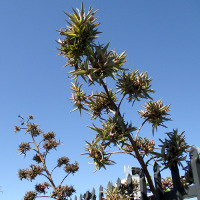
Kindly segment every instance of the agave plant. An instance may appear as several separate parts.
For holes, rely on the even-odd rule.
[[[114,163],[110,158],[111,154],[118,153],[126,153],[137,159],[146,176],[150,189],[155,194],[156,192],[150,174],[147,167],[152,157],[150,153],[155,149],[155,145],[154,141],[144,137],[144,138],[139,137],[142,128],[147,121],[152,125],[152,129],[153,135],[158,126],[166,127],[164,123],[172,119],[169,118],[170,105],[164,105],[162,101],[154,101],[151,95],[154,91],[151,85],[152,79],[149,77],[147,72],[140,73],[136,70],[130,71],[124,67],[126,60],[126,50],[119,54],[110,49],[110,43],[101,44],[98,40],[98,45],[95,39],[100,32],[97,31],[98,25],[97,18],[94,16],[96,12],[90,8],[87,15],[86,14],[82,3],[81,10],[73,10],[73,14],[66,13],[69,18],[68,27],[59,31],[60,34],[63,39],[59,40],[60,48],[60,54],[68,58],[66,64],[72,67],[71,76],[75,81],[72,85],[72,100],[76,110],[86,110],[91,115],[91,119],[100,119],[101,127],[94,125],[89,127],[97,133],[91,143],[87,142],[86,154],[93,158],[96,169],[101,168]],[[138,129],[125,119],[125,115],[121,105],[126,98],[132,104],[141,100],[149,101],[143,105],[144,109],[138,113],[142,119],[141,125]],[[82,84],[78,85],[76,81],[82,79],[84,84],[88,87],[96,86],[96,91],[91,94],[85,94],[81,88]],[[111,152],[109,151],[112,147],[117,148],[117,151]]]

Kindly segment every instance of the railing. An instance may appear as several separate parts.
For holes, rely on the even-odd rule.
[[[135,196],[135,198],[134,195],[132,180],[132,176],[129,174],[127,178],[127,194],[133,196],[131,199],[150,200],[181,200],[196,197],[200,200],[200,161],[198,153],[196,149],[195,148],[191,148],[190,153],[191,168],[193,176],[194,182],[194,184],[187,187],[188,188],[183,188],[181,182],[178,166],[176,164],[171,170],[171,172],[173,184],[173,188],[171,191],[167,192],[163,192],[162,187],[161,176],[159,167],[157,163],[155,163],[154,168],[154,182],[156,191],[156,195],[150,196],[147,195],[147,190],[146,179],[144,174],[142,170],[140,172],[140,193],[139,198]],[[104,191],[102,186],[100,186],[98,194],[98,199],[97,197],[95,193],[95,189],[92,190],[92,192],[87,191],[83,196],[82,193],[78,199],[76,195],[74,199],[75,200],[95,200],[97,199],[101,200],[105,199],[104,195],[107,191]],[[118,179],[116,184],[117,190],[121,190],[120,189],[122,185],[121,181],[118,177]],[[112,183],[108,183],[108,187],[112,187]]]

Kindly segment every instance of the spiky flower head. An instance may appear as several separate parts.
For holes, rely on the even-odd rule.
[[[43,135],[44,140],[50,140],[54,138],[56,137],[54,136],[56,136],[54,132],[50,131],[52,132],[48,132],[44,134]]]
[[[76,66],[78,63],[80,56],[84,55],[87,48],[93,44],[94,40],[100,32],[98,32],[97,27],[99,25],[97,21],[96,23],[97,18],[94,16],[97,11],[93,11],[93,9],[89,7],[89,11],[86,15],[85,10],[82,2],[81,10],[77,9],[77,11],[73,9],[73,14],[68,13],[64,13],[69,17],[68,25],[66,29],[62,29],[59,31],[60,35],[64,37],[63,41],[59,40],[58,43],[60,44],[60,48],[58,50],[60,51],[60,55],[66,56],[68,60],[67,65]]]
[[[69,198],[75,191],[75,189],[71,186],[66,185],[64,186],[59,185],[59,186],[55,188],[51,195],[51,197],[59,200],[66,200],[68,196]]]
[[[59,158],[57,162],[57,166],[60,167],[63,165],[67,165],[69,162],[69,158],[68,158],[64,156],[64,157]]]
[[[171,106],[169,105],[163,105],[162,99],[157,101],[150,101],[144,104],[146,105],[142,107],[145,109],[141,111],[138,111],[139,115],[147,121],[152,124],[152,131],[154,136],[154,130],[157,129],[158,126],[161,126],[166,127],[163,123],[167,121],[172,120],[166,116],[170,115],[167,113],[170,111],[169,107]]]
[[[30,167],[30,169],[28,171],[28,179],[31,181],[35,179],[37,175],[40,175],[44,170],[44,168],[42,166],[36,165],[31,164]]]
[[[102,125],[102,128],[96,127],[97,126],[92,127],[88,127],[90,128],[96,132],[97,132],[97,138],[102,141],[105,146],[109,146],[111,144],[115,145],[120,144],[122,147],[127,139],[127,135],[132,132],[136,130],[136,128],[131,125],[133,124],[125,123],[124,118],[117,115],[116,115],[113,117],[109,116],[108,120],[104,121],[101,121]]]
[[[110,158],[110,154],[107,154],[104,149],[102,145],[101,144],[97,144],[97,141],[92,140],[92,142],[91,143],[87,142],[87,146],[89,146],[85,148],[85,152],[86,151],[89,153],[85,153],[89,155],[88,157],[94,158],[93,159],[94,162],[90,164],[95,164],[96,167],[94,172],[98,171],[97,170],[97,169],[101,169],[103,167],[105,169],[107,168],[104,166],[109,165],[116,163],[108,158]]]
[[[109,44],[109,42],[105,47],[101,45],[95,46],[94,47],[89,49],[88,60],[90,61],[87,63],[91,65],[89,66],[85,66],[86,71],[85,72],[85,73],[92,82],[95,81],[101,83],[101,80],[107,77],[111,77],[114,78],[116,73],[119,71],[123,71],[124,70],[123,66],[126,61],[126,56],[125,51],[118,55],[115,51],[110,51],[108,50]]]
[[[74,174],[74,173],[78,171],[79,167],[79,165],[76,161],[74,164],[67,164],[64,169],[65,171],[65,172]]]
[[[47,139],[43,145],[43,148],[47,151],[51,150],[52,149],[56,149],[59,144],[60,146],[61,142],[59,141],[60,142],[55,141],[57,140],[53,138],[53,139],[48,140]]]
[[[34,191],[30,191],[26,193],[24,197],[24,200],[35,200],[37,196],[37,192]]]
[[[28,124],[27,125],[27,133],[28,131],[31,135],[31,136],[35,137],[39,136],[42,132],[40,128],[38,128],[38,125],[33,123],[34,124],[30,123]]]
[[[84,105],[85,105],[86,101],[86,96],[81,88],[82,84],[80,86],[77,82],[77,78],[73,84],[72,82],[71,89],[71,90],[75,92],[72,93],[72,97],[71,99],[74,104],[75,109],[70,112],[72,112],[78,110],[80,111],[80,115],[83,108],[83,110],[87,110]]]
[[[28,179],[28,171],[29,173],[28,169],[19,169],[18,171],[18,175],[20,180],[24,179]]]
[[[38,163],[38,164],[42,162],[41,157],[37,154],[36,153],[33,157],[33,160]],[[43,157],[44,157],[44,155],[40,155]]]
[[[91,113],[91,118],[93,119],[97,119],[95,118],[100,117],[101,119],[102,112],[104,109],[107,114],[111,111],[114,110],[113,106],[108,98],[107,94],[104,92],[99,92],[101,93],[96,93],[96,94],[91,96],[89,101],[88,102],[89,110]],[[117,100],[117,98],[115,94],[112,90],[109,90],[109,95],[113,102],[116,102]]]
[[[37,184],[35,185],[35,189],[38,193],[42,193],[45,194],[46,193],[46,189],[48,189],[50,185],[48,182],[43,183]]]
[[[173,182],[171,177],[165,177],[167,178],[163,178],[162,181],[162,188],[164,192],[167,192],[173,189]]]
[[[30,144],[28,143],[22,142],[19,146],[18,150],[22,153],[20,154],[24,154],[26,157],[26,152],[30,150],[31,148]]]
[[[137,148],[141,155],[145,155],[146,156],[153,151],[155,147],[155,143],[154,140],[149,140],[148,138],[144,137],[145,138],[139,137],[138,137],[136,141],[136,144]],[[133,145],[126,145],[126,146],[125,150],[129,152],[133,152],[134,150],[132,146]]]
[[[119,75],[119,77],[117,80],[117,89],[119,89],[118,92],[120,92],[125,95],[128,95],[128,101],[130,102],[133,100],[141,101],[139,100],[143,98],[148,99],[152,99],[149,95],[149,93],[155,92],[153,91],[155,90],[151,89],[151,78],[148,78],[147,72],[139,74],[137,69],[132,72],[130,73],[125,73],[125,72],[121,75]]]

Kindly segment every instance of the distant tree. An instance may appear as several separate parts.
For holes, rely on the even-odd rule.
[[[155,189],[150,175],[148,169],[149,162],[157,156],[163,163],[164,167],[170,167],[175,163],[179,164],[187,158],[182,155],[187,152],[189,145],[186,144],[183,134],[178,134],[176,130],[168,134],[169,138],[177,139],[181,142],[177,144],[178,153],[173,151],[173,143],[166,139],[163,144],[162,153],[154,154],[155,148],[155,142],[145,137],[143,138],[139,136],[143,126],[149,122],[152,126],[152,131],[153,135],[159,126],[166,127],[165,122],[171,120],[169,116],[170,105],[164,105],[162,100],[154,101],[151,95],[154,91],[151,86],[152,79],[148,75],[146,71],[141,73],[137,70],[131,71],[123,67],[126,61],[126,51],[119,54],[112,50],[109,50],[109,43],[105,45],[97,43],[95,39],[97,38],[99,33],[98,28],[99,24],[95,15],[96,12],[91,7],[86,15],[83,5],[81,9],[73,10],[73,14],[66,13],[69,19],[67,28],[62,28],[59,30],[60,38],[58,41],[60,54],[67,58],[66,66],[68,66],[72,69],[70,72],[73,82],[71,86],[72,94],[72,101],[76,110],[80,111],[84,110],[90,113],[92,120],[99,120],[101,127],[97,127],[97,125],[90,126],[89,128],[95,131],[96,135],[91,142],[87,142],[86,154],[93,159],[96,166],[96,170],[114,163],[109,157],[115,153],[125,153],[130,155],[137,159],[145,174],[151,191],[155,194]],[[141,111],[138,111],[139,117],[143,119],[141,126],[137,128],[127,121],[123,111],[121,109],[122,102],[126,100],[132,107],[141,100],[145,100],[146,102]],[[83,89],[84,86],[92,88],[95,84],[97,92],[92,92],[87,95]],[[110,147],[116,147],[118,151],[110,152]],[[114,88],[109,88],[109,83],[115,84]],[[79,84],[78,81],[82,79],[83,83]]]
[[[43,176],[46,180],[45,182],[41,183],[35,185],[35,190],[27,192],[24,197],[24,200],[34,200],[38,197],[48,197],[53,199],[64,200],[68,199],[75,191],[74,186],[62,185],[69,174],[73,174],[78,171],[79,167],[78,163],[76,162],[72,164],[68,163],[70,162],[69,158],[65,157],[65,156],[58,159],[55,167],[50,170],[48,166],[46,161],[47,157],[51,150],[55,149],[61,144],[60,140],[56,140],[55,136],[56,136],[54,132],[48,132],[44,133],[39,127],[38,125],[32,122],[34,116],[29,116],[26,121],[22,116],[18,116],[21,118],[21,126],[15,126],[15,132],[24,131],[26,135],[30,136],[30,142],[23,142],[19,145],[19,149],[20,154],[26,156],[27,152],[31,151],[35,153],[32,159],[36,164],[30,164],[30,168],[22,169],[18,170],[18,175],[20,180],[26,179],[26,180],[30,181],[34,180],[37,176]],[[54,170],[62,166],[66,174],[61,181],[59,185],[56,185],[52,176]],[[47,190],[51,188],[51,195],[47,195]]]

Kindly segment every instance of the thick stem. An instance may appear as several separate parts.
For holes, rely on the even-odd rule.
[[[113,101],[111,97],[107,88],[106,84],[101,80],[101,84],[102,84],[105,91],[107,95],[109,100],[110,100],[110,104],[111,103],[113,107],[116,112],[118,111],[118,107],[116,105]]]
[[[136,145],[136,143],[133,139],[129,133],[128,135],[129,141],[130,141],[134,149],[136,157],[142,168],[146,176],[147,180],[149,184],[150,189],[153,194],[156,194],[155,188],[153,184],[153,182],[150,175],[146,165],[141,155],[140,154]]]
[[[129,134],[126,136],[128,137],[130,142],[131,142],[133,149],[134,149],[136,158],[140,164],[146,176],[147,180],[149,184],[150,189],[153,194],[156,194],[156,191],[152,181],[151,177],[147,168],[147,166],[144,161],[138,150],[136,143],[133,139],[131,135]],[[101,83],[103,86],[105,91],[108,96],[108,98],[110,101],[110,102],[115,110],[118,114],[120,117],[121,115],[121,114],[118,107],[116,105],[113,101],[109,94],[109,92],[106,85],[102,80]],[[140,129],[141,129],[144,124],[147,121],[144,121]]]

